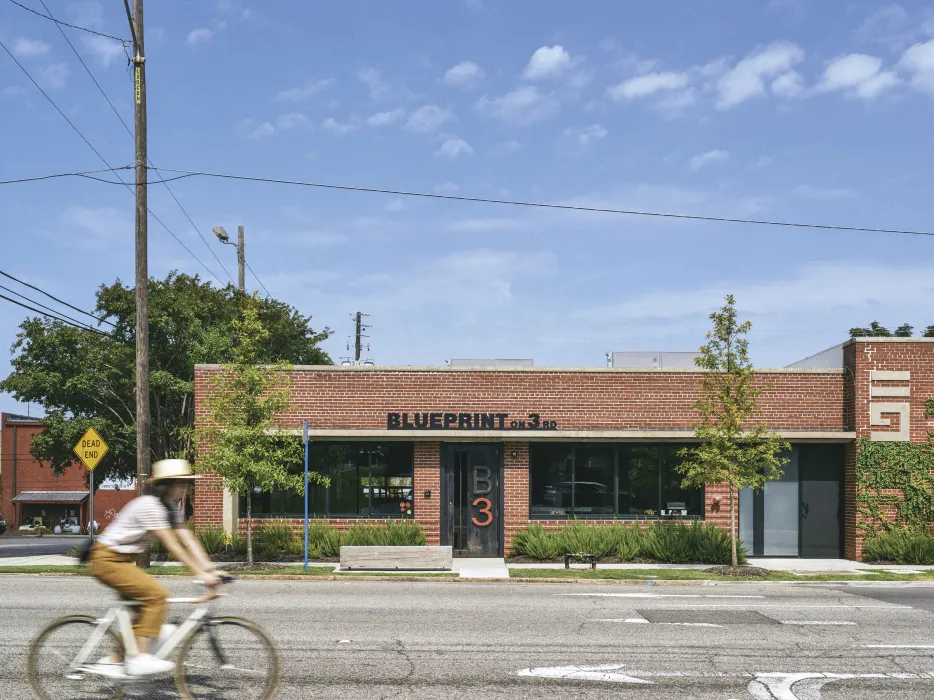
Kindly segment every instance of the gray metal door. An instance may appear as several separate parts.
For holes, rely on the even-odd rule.
[[[442,451],[442,489],[441,544],[452,547],[455,556],[475,556],[498,557],[503,555],[502,540],[503,527],[502,512],[502,455],[501,444],[444,444]]]

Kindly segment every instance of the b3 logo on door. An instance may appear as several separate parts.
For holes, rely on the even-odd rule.
[[[492,491],[491,469],[484,466],[474,466],[472,476],[472,490],[475,497],[472,504],[475,508],[479,507],[478,514],[486,516],[485,520],[478,520],[477,516],[473,516],[471,520],[474,525],[480,527],[486,527],[493,523],[494,517],[492,510],[492,501],[484,496]]]

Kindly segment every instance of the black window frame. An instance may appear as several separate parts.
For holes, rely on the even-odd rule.
[[[663,469],[665,458],[663,449],[675,447],[692,447],[690,443],[683,444],[665,443],[561,443],[531,443],[529,453],[529,495],[528,516],[530,521],[569,520],[599,521],[604,520],[636,521],[653,520],[680,520],[684,521],[705,520],[706,514],[706,489],[702,487],[695,489],[700,494],[700,510],[698,514],[678,515],[661,515],[664,484]],[[595,449],[600,447],[613,449],[613,514],[596,514],[590,515],[578,512],[578,507],[575,501],[575,489],[577,466],[577,448]],[[571,501],[563,514],[552,513],[546,514],[533,512],[534,473],[533,468],[536,452],[542,450],[568,450],[570,457]],[[655,448],[657,508],[654,515],[620,513],[620,489],[625,486],[628,490],[630,485],[629,474],[629,451],[637,448]]]
[[[414,520],[414,442],[326,441],[309,442],[309,450],[321,451],[321,474],[328,478],[331,474],[332,447],[345,447],[352,453],[360,451],[366,453],[366,466],[357,463],[355,479],[359,498],[362,479],[366,478],[367,488],[368,513],[354,513],[331,511],[331,486],[324,487],[313,484],[309,485],[309,489],[324,488],[323,503],[323,510],[314,510],[309,498],[309,519],[374,520]],[[405,475],[411,478],[411,494],[407,500],[410,504],[407,513],[400,508],[400,513],[373,513],[373,492],[372,488],[374,453],[380,449],[391,446],[408,448],[408,470]],[[264,494],[254,494],[254,505],[258,496],[269,499],[269,512],[257,513],[254,506],[253,519],[283,519],[304,518],[304,509],[299,513],[286,512],[284,505],[290,491],[275,490]],[[239,518],[244,519],[246,510],[245,496],[239,496]],[[313,471],[310,464],[315,460],[310,452],[309,457],[309,468]]]

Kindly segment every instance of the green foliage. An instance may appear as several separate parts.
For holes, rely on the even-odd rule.
[[[729,294],[722,309],[710,315],[714,328],[707,333],[707,341],[700,349],[700,356],[694,359],[696,364],[703,371],[698,399],[693,406],[698,416],[694,433],[701,444],[679,451],[684,460],[677,468],[684,478],[683,486],[692,487],[726,482],[730,489],[731,536],[735,547],[736,493],[742,488],[762,489],[765,483],[780,478],[786,458],[779,455],[781,451],[790,449],[790,445],[769,431],[764,422],[752,423],[759,412],[758,399],[769,387],[758,382],[748,355],[748,340],[746,336],[751,328],[751,322],[738,323],[734,297]],[[732,557],[732,565],[738,565],[737,554]]]
[[[615,554],[618,545],[616,533],[620,526],[599,526],[576,521],[559,531],[558,540],[561,554],[591,554],[600,559]]]
[[[43,318],[29,318],[22,323],[13,347],[12,372],[0,384],[0,391],[12,394],[18,401],[39,404],[45,411],[45,431],[35,438],[31,450],[34,457],[48,463],[57,474],[75,464],[72,448],[92,423],[111,448],[94,473],[98,481],[111,476],[125,477],[136,473],[135,393],[135,289],[119,282],[98,288],[95,314],[115,324],[104,336]],[[172,273],[163,280],[151,279],[149,287],[151,454],[152,461],[169,457],[193,457],[191,438],[195,363],[228,363],[232,358],[233,325],[249,299],[231,285],[220,290],[194,276]],[[331,334],[310,329],[310,320],[285,303],[271,299],[259,300],[258,318],[268,332],[261,349],[262,362],[288,361],[297,364],[331,364],[330,358],[317,346]]]
[[[851,337],[892,337],[892,332],[882,326],[876,321],[872,321],[869,327],[860,327],[852,328],[848,331]]]
[[[930,440],[925,443],[891,442],[875,442],[863,437],[857,444],[856,468],[858,527],[870,536],[894,529],[915,531],[926,530],[934,521],[934,445]],[[934,415],[934,406],[929,399],[927,405],[928,416]]]
[[[320,552],[319,556],[330,557],[328,558],[338,557],[341,544],[341,535],[339,531],[331,527],[326,520],[316,520],[309,521],[309,557],[313,550]]]
[[[235,535],[230,539],[229,550],[237,554],[245,554],[247,550],[247,540],[245,536],[239,535]]]
[[[864,543],[862,557],[864,562],[877,562],[916,565],[927,565],[934,564],[934,535],[926,531],[912,531],[904,529],[892,529],[877,534],[868,538]]]
[[[424,546],[426,542],[426,536],[419,524],[412,520],[390,520],[378,526],[371,528],[374,544],[378,546]]]
[[[224,550],[226,539],[226,534],[222,528],[216,527],[205,527],[197,532],[198,539],[202,547],[208,555],[212,556]]]
[[[628,526],[621,526],[618,535],[616,553],[617,558],[621,561],[631,561],[644,556],[646,533],[639,527],[637,523],[633,523]]]
[[[646,537],[642,544],[644,556],[666,563],[681,564],[693,563],[730,565],[732,558],[730,533],[725,529],[695,520],[690,526],[683,522],[671,523],[657,523],[646,531]],[[737,562],[741,565],[747,562],[747,552],[741,543],[737,543]]]
[[[526,528],[516,533],[511,544],[511,553],[516,556],[526,556],[541,561],[549,561],[562,554],[558,538],[553,532],[548,532],[538,523],[532,523]]]
[[[256,547],[262,555],[270,559],[274,559],[284,552],[288,552],[291,544],[296,539],[291,526],[285,523],[279,523],[272,521],[267,521],[258,527],[255,533]]]

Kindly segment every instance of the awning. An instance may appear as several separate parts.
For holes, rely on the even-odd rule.
[[[79,503],[88,498],[89,491],[27,491],[19,494],[13,498],[13,502],[46,503]]]

